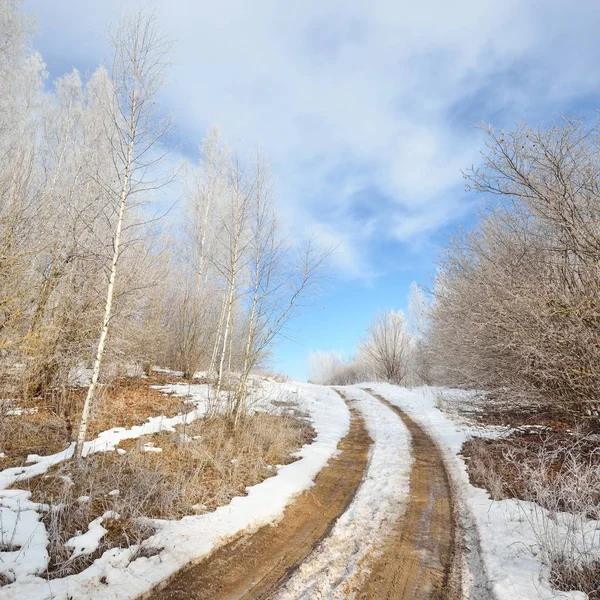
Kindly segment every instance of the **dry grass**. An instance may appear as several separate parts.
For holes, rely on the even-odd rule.
[[[589,600],[600,600],[600,560],[591,561],[582,565],[574,565],[572,561],[567,557],[563,556],[558,556],[552,561],[550,581],[553,587],[558,590],[565,591],[580,590],[586,592]]]
[[[0,459],[2,468],[22,465],[29,454],[49,455],[60,451],[68,446],[76,434],[79,417],[87,388],[74,388],[65,391],[58,397],[50,396],[22,402],[5,403],[0,416],[0,450],[7,455],[7,459]],[[170,417],[190,409],[190,404],[185,399],[167,395],[149,386],[154,385],[164,385],[171,379],[167,376],[156,374],[151,378],[120,378],[103,387],[93,408],[92,417],[88,430],[88,436],[92,437],[103,431],[119,426],[128,427],[144,423],[148,417],[162,415]],[[21,410],[22,414],[9,414],[16,409]]]
[[[171,417],[181,412],[186,412],[190,406],[183,398],[166,395],[162,392],[150,387],[166,385],[174,379],[170,376],[162,374],[154,374],[149,378],[135,378],[125,377],[113,380],[110,384],[102,387],[92,410],[92,417],[88,430],[88,435],[92,436],[117,426],[129,428],[142,423],[152,416],[162,416]],[[69,404],[64,407],[63,414],[72,422],[75,432],[77,427],[87,388],[79,388],[72,391]]]
[[[43,409],[36,413],[19,415],[5,414],[0,414],[0,450],[6,454],[6,458],[0,460],[0,469],[24,465],[28,454],[37,454],[44,455],[56,453],[68,446],[71,440],[71,430],[66,420],[58,417],[49,411]]]
[[[597,442],[591,440],[586,437],[559,431],[529,429],[498,439],[472,438],[463,445],[462,454],[467,459],[470,479],[473,485],[487,489],[494,500],[509,498],[515,498],[543,503],[543,498],[535,498],[535,491],[532,487],[535,479],[536,486],[552,488],[557,486],[575,475],[579,477],[582,467],[591,470],[600,469],[600,453]],[[599,485],[589,487],[586,491],[586,497],[590,503],[600,505],[600,479]],[[552,509],[568,511],[572,509],[571,503],[576,500],[565,495],[562,505]]]
[[[120,448],[126,451],[122,455],[116,452],[95,454],[78,463],[73,462],[59,466],[47,474],[28,481],[33,501],[51,504],[53,509],[44,514],[44,519],[50,540],[51,560],[48,577],[60,577],[82,570],[109,547],[126,547],[139,543],[153,532],[143,517],[176,518],[210,510],[227,503],[235,496],[245,495],[247,488],[277,473],[274,465],[292,462],[291,454],[312,438],[313,430],[303,421],[283,415],[263,414],[248,417],[241,426],[235,428],[224,417],[198,421],[182,427],[175,433],[161,433],[123,442]],[[102,525],[109,529],[99,549],[92,554],[69,561],[71,550],[63,545],[69,538],[86,529],[90,522],[108,511],[113,511],[121,517]],[[144,447],[150,443],[162,452],[145,451]],[[25,482],[19,482],[18,487],[22,488]]]
[[[545,430],[535,433],[528,433],[517,433],[502,439],[490,440],[476,438],[463,444],[463,454],[468,460],[467,464],[471,484],[488,489],[494,500],[516,498],[536,503],[533,516],[523,512],[531,526],[543,558],[551,570],[550,582],[555,588],[562,591],[578,590],[587,593],[591,600],[600,600],[600,534],[591,530],[590,520],[600,521],[600,447],[593,437]],[[555,523],[557,513],[565,513],[560,520],[562,526],[558,530]]]

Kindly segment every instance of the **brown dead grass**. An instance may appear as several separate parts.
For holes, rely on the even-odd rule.
[[[586,592],[588,596],[588,600],[600,600],[600,559],[583,565],[578,565],[574,567],[570,562],[562,557],[557,557],[552,563],[551,568],[550,581],[553,587],[558,590],[565,591],[581,590]]]
[[[6,454],[6,458],[0,459],[0,468],[4,469],[23,465],[28,455],[33,454],[45,455],[55,453],[67,447],[71,440],[71,431],[66,421],[47,410],[42,410],[35,414],[13,415],[0,415],[0,450]]]
[[[53,505],[54,509],[45,514],[44,519],[49,535],[51,560],[48,577],[60,577],[81,571],[108,548],[136,545],[152,534],[152,529],[142,517],[175,518],[207,511],[228,503],[233,497],[246,495],[247,488],[277,473],[275,466],[296,460],[290,455],[313,437],[314,432],[304,421],[277,414],[251,415],[236,429],[228,419],[219,418],[200,420],[179,428],[176,432],[165,432],[123,442],[121,448],[127,451],[122,455],[116,452],[94,454],[79,463],[75,461],[58,466],[45,475],[18,484],[19,489],[28,484],[34,501]],[[105,535],[99,549],[92,554],[69,561],[71,551],[63,545],[67,539],[86,529],[89,522],[108,511],[117,512],[121,518],[108,521],[109,534]],[[144,452],[144,446],[151,443],[162,452]]]
[[[598,442],[560,430],[524,430],[498,439],[474,438],[465,442],[462,448],[462,455],[466,458],[470,480],[473,485],[487,489],[494,500],[509,498],[517,498],[523,500],[531,500],[531,492],[528,488],[529,481],[523,477],[523,472],[538,472],[543,469],[547,479],[546,483],[550,488],[554,483],[555,479],[569,467],[567,461],[577,460],[593,466],[600,464],[600,454]],[[596,500],[600,504],[600,494]],[[564,510],[569,510],[565,505]]]
[[[0,416],[0,451],[5,452],[8,458],[0,459],[0,467],[5,468],[22,465],[29,454],[49,455],[65,449],[76,435],[79,419],[87,388],[73,388],[64,392],[59,399],[51,396],[10,404]],[[93,409],[87,437],[93,437],[106,430],[119,426],[128,428],[145,422],[148,417],[163,415],[170,418],[181,412],[187,412],[192,406],[183,398],[171,396],[150,387],[165,385],[173,379],[162,374],[155,374],[150,378],[120,378],[101,388]],[[20,409],[24,412],[18,415],[6,414],[10,410]]]
[[[168,395],[150,386],[162,386],[173,382],[173,378],[163,374],[154,374],[148,378],[119,378],[102,387],[92,411],[92,417],[88,430],[88,436],[93,436],[117,426],[129,428],[144,423],[148,417],[163,415],[170,418],[181,412],[186,412],[191,408],[184,398]],[[87,390],[86,388],[79,388],[73,391],[72,401],[66,413],[67,418],[73,423],[73,428],[76,433],[79,418]]]

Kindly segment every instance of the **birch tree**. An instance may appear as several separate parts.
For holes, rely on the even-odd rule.
[[[223,323],[225,302],[219,275],[214,269],[216,240],[224,208],[228,198],[228,185],[227,181],[229,156],[221,141],[219,130],[214,126],[208,133],[202,147],[201,165],[193,171],[190,183],[186,189],[184,240],[182,246],[182,267],[186,272],[183,286],[176,292],[178,341],[178,362],[186,375],[190,376],[198,369],[208,367],[209,372],[214,372],[218,346],[219,323]]]
[[[248,286],[244,296],[247,304],[246,333],[239,382],[237,386],[234,410],[236,423],[246,413],[248,377],[277,337],[281,334],[301,302],[306,300],[314,291],[322,273],[322,266],[330,251],[319,248],[311,239],[297,247],[289,241],[282,231],[277,219],[274,186],[270,171],[263,157],[257,152],[252,182],[249,223],[248,270]]]
[[[147,181],[147,171],[155,169],[165,155],[160,146],[169,131],[169,123],[159,120],[156,110],[156,96],[163,83],[171,45],[160,33],[154,16],[139,13],[125,19],[113,37],[114,57],[112,70],[113,90],[112,97],[105,98],[105,130],[111,145],[115,176],[114,181],[100,181],[105,193],[115,200],[114,209],[116,216],[111,242],[112,254],[109,265],[104,314],[98,340],[91,381],[82,412],[77,442],[78,452],[82,453],[91,409],[99,377],[113,310],[113,299],[117,275],[122,254],[122,239],[128,210],[138,207],[134,200],[138,194],[152,190],[164,185],[167,181]]]

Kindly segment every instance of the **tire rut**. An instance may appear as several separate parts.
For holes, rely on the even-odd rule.
[[[410,600],[457,600],[461,598],[461,543],[457,521],[456,504],[447,470],[440,449],[424,429],[400,409],[372,390],[365,390],[394,411],[404,423],[410,432],[414,461],[410,475],[410,493],[406,512],[391,531],[379,555],[369,567],[370,572],[357,597],[365,600],[405,599]]]
[[[274,526],[265,526],[254,533],[240,536],[217,550],[201,562],[178,573],[159,589],[145,596],[154,600],[255,600],[267,598],[283,584],[329,532],[337,520],[345,511],[354,497],[361,483],[368,464],[369,451],[372,443],[362,417],[356,409],[350,408],[351,414],[350,430],[338,445],[339,454],[331,460],[317,475],[314,486],[302,494],[287,507],[281,520]]]

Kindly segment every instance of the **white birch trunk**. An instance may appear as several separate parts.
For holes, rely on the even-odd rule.
[[[120,248],[120,243],[126,205],[129,192],[130,172],[135,140],[136,124],[135,116],[136,112],[136,94],[134,90],[132,96],[130,130],[130,134],[121,195],[119,212],[114,241],[110,276],[106,299],[103,322],[98,344],[91,382],[85,400],[81,418],[77,441],[76,452],[77,456],[83,456],[83,448],[86,436],[89,419],[100,372],[112,311],[112,305]]]

